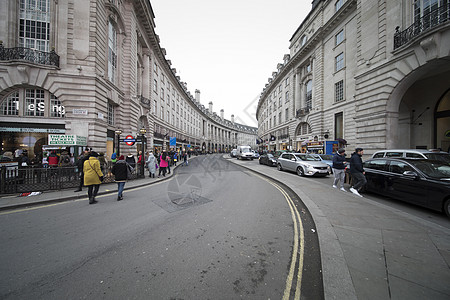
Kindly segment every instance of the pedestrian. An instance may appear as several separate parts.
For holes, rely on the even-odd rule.
[[[151,151],[148,155],[147,162],[146,160],[147,167],[149,171],[149,177],[151,177],[155,178],[156,169],[157,163],[156,159],[152,152]]]
[[[88,187],[89,204],[94,204],[98,202],[94,199],[97,195],[100,185],[103,179],[103,174],[100,168],[100,163],[97,159],[98,155],[95,151],[91,151],[88,159],[84,162],[83,166],[84,180],[84,185]]]
[[[159,171],[158,179],[160,176],[162,172],[164,177],[165,177],[166,173],[166,169],[168,166],[168,156],[166,151],[165,151],[161,154],[160,158]]]
[[[177,151],[174,152],[173,160],[175,167],[177,165],[178,155]]]
[[[130,153],[126,158],[126,162],[134,169],[136,166],[136,161],[132,153]]]
[[[59,158],[58,164],[62,167],[67,167],[71,166],[70,156],[69,155],[67,151],[63,151]]]
[[[116,163],[117,159],[117,154],[115,151],[111,156],[111,161],[113,164]]]
[[[362,148],[356,148],[354,153],[352,155],[350,161],[350,174],[351,172],[353,186],[350,189],[351,192],[356,195],[360,197],[363,197],[359,193],[360,188],[364,186],[367,182],[366,178],[365,177],[365,172],[363,168],[363,164],[362,160],[363,150]]]
[[[183,165],[188,166],[188,156],[186,152],[184,152],[183,155]]]
[[[345,159],[346,154],[345,153],[345,149],[341,148],[337,151],[337,152],[335,156],[333,158],[333,165],[332,165],[334,177],[335,177],[333,184],[333,188],[337,188],[337,185],[340,184],[340,190],[344,192],[346,192],[345,187],[344,189],[345,173],[345,168],[347,163]]]
[[[125,184],[128,178],[128,172],[131,172],[131,166],[124,160],[124,156],[122,155],[121,155],[116,162],[112,168],[112,173],[115,177],[115,180],[118,186],[118,196],[117,201],[119,201],[123,200],[123,192]]]
[[[100,164],[101,169],[103,174],[106,174],[106,170],[105,170],[107,163],[105,156],[103,152],[100,152],[98,156],[98,160]]]
[[[144,172],[145,174],[144,167],[145,163],[144,156],[142,151],[139,151],[138,154],[138,158],[137,165],[139,168],[139,174],[143,176],[144,178],[145,176]]]
[[[84,184],[84,171],[83,173],[84,166],[84,162],[89,159],[89,155],[90,151],[89,148],[85,148],[84,152],[79,156],[77,161],[76,164],[79,175],[79,187],[73,192],[78,192],[82,191],[82,188]]]
[[[57,156],[55,151],[51,151],[50,155],[48,157],[48,163],[50,167],[57,167],[59,162],[58,156]]]

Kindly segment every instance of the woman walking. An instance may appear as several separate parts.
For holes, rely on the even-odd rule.
[[[85,161],[83,165],[84,181],[84,185],[88,187],[89,204],[94,204],[98,202],[94,199],[97,195],[100,185],[103,179],[103,174],[100,168],[100,163],[97,158],[98,154],[92,150],[89,157],[90,158]]]
[[[149,177],[151,177],[155,178],[156,168],[156,159],[152,152],[151,151],[148,155],[147,162],[146,160],[147,167],[149,171]]]
[[[118,159],[118,160],[114,165],[112,169],[112,174],[116,175],[115,176],[115,181],[117,182],[118,186],[118,196],[117,201],[119,201],[123,200],[123,192],[125,184],[128,178],[127,174],[128,174],[129,170],[131,174],[131,166],[124,160],[124,156],[122,154]]]
[[[168,156],[166,151],[164,151],[160,157],[160,165],[158,179],[160,176],[162,171],[164,178],[166,174],[166,169],[168,166]]]

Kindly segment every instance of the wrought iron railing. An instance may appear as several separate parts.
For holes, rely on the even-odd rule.
[[[59,67],[59,62],[60,58],[53,49],[51,52],[45,52],[23,47],[5,48],[1,42],[0,44],[0,61],[24,61],[33,63],[37,64],[53,66]]]
[[[64,167],[56,167],[42,168],[28,166],[30,167],[0,167],[0,194],[7,194],[29,192],[52,190],[59,190],[69,188],[75,188],[79,186],[80,180],[80,174],[76,166]],[[101,168],[104,175],[104,179],[103,183],[110,183],[114,182],[114,176],[111,172],[112,164],[110,161],[108,164]],[[132,174],[132,179],[135,179],[145,177],[140,166],[136,165]]]
[[[413,24],[406,29],[400,32],[400,27],[396,27],[396,32],[394,35],[394,50],[406,44],[412,40],[416,37],[429,30],[450,20],[450,1],[446,0],[448,3],[425,14],[420,18],[416,20]]]

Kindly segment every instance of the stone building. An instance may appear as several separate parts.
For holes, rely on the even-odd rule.
[[[118,148],[118,141],[129,135],[135,138],[145,133],[147,149],[168,149],[172,141],[178,149],[209,151],[228,151],[237,144],[239,136],[251,136],[256,140],[256,128],[240,125],[225,119],[212,111],[212,102],[208,109],[200,103],[200,91],[196,91],[196,98],[191,94],[166,56],[166,50],[161,48],[159,38],[155,31],[154,14],[149,0],[19,0],[0,1],[0,134],[2,142],[1,151],[27,150],[30,155],[39,154],[44,146],[50,144],[49,135],[61,135],[60,142],[74,136],[75,142],[66,144],[72,153],[77,154],[86,146],[109,155]],[[138,142],[131,147],[120,142],[121,152],[137,152],[143,145]]]
[[[265,149],[288,149],[324,151],[326,142],[336,141],[335,148],[345,146],[352,149],[358,146],[365,149],[368,155],[379,149],[394,148],[440,148],[447,152],[450,143],[450,0],[400,0],[396,1],[346,0],[315,0],[309,13],[291,37],[289,52],[273,73],[261,94],[257,109],[258,133]]]

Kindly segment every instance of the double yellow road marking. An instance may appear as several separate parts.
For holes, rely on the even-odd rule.
[[[291,212],[291,216],[294,224],[294,243],[292,255],[291,263],[287,279],[283,297],[283,300],[289,300],[291,295],[292,285],[296,282],[294,298],[296,300],[300,299],[301,293],[302,273],[303,269],[304,251],[304,247],[305,243],[304,238],[304,233],[302,221],[298,210],[293,201],[286,191],[276,183],[258,175],[254,174],[256,176],[264,180],[269,183],[281,192],[288,204]],[[297,257],[298,259],[298,265],[297,276],[295,276],[296,271]]]

